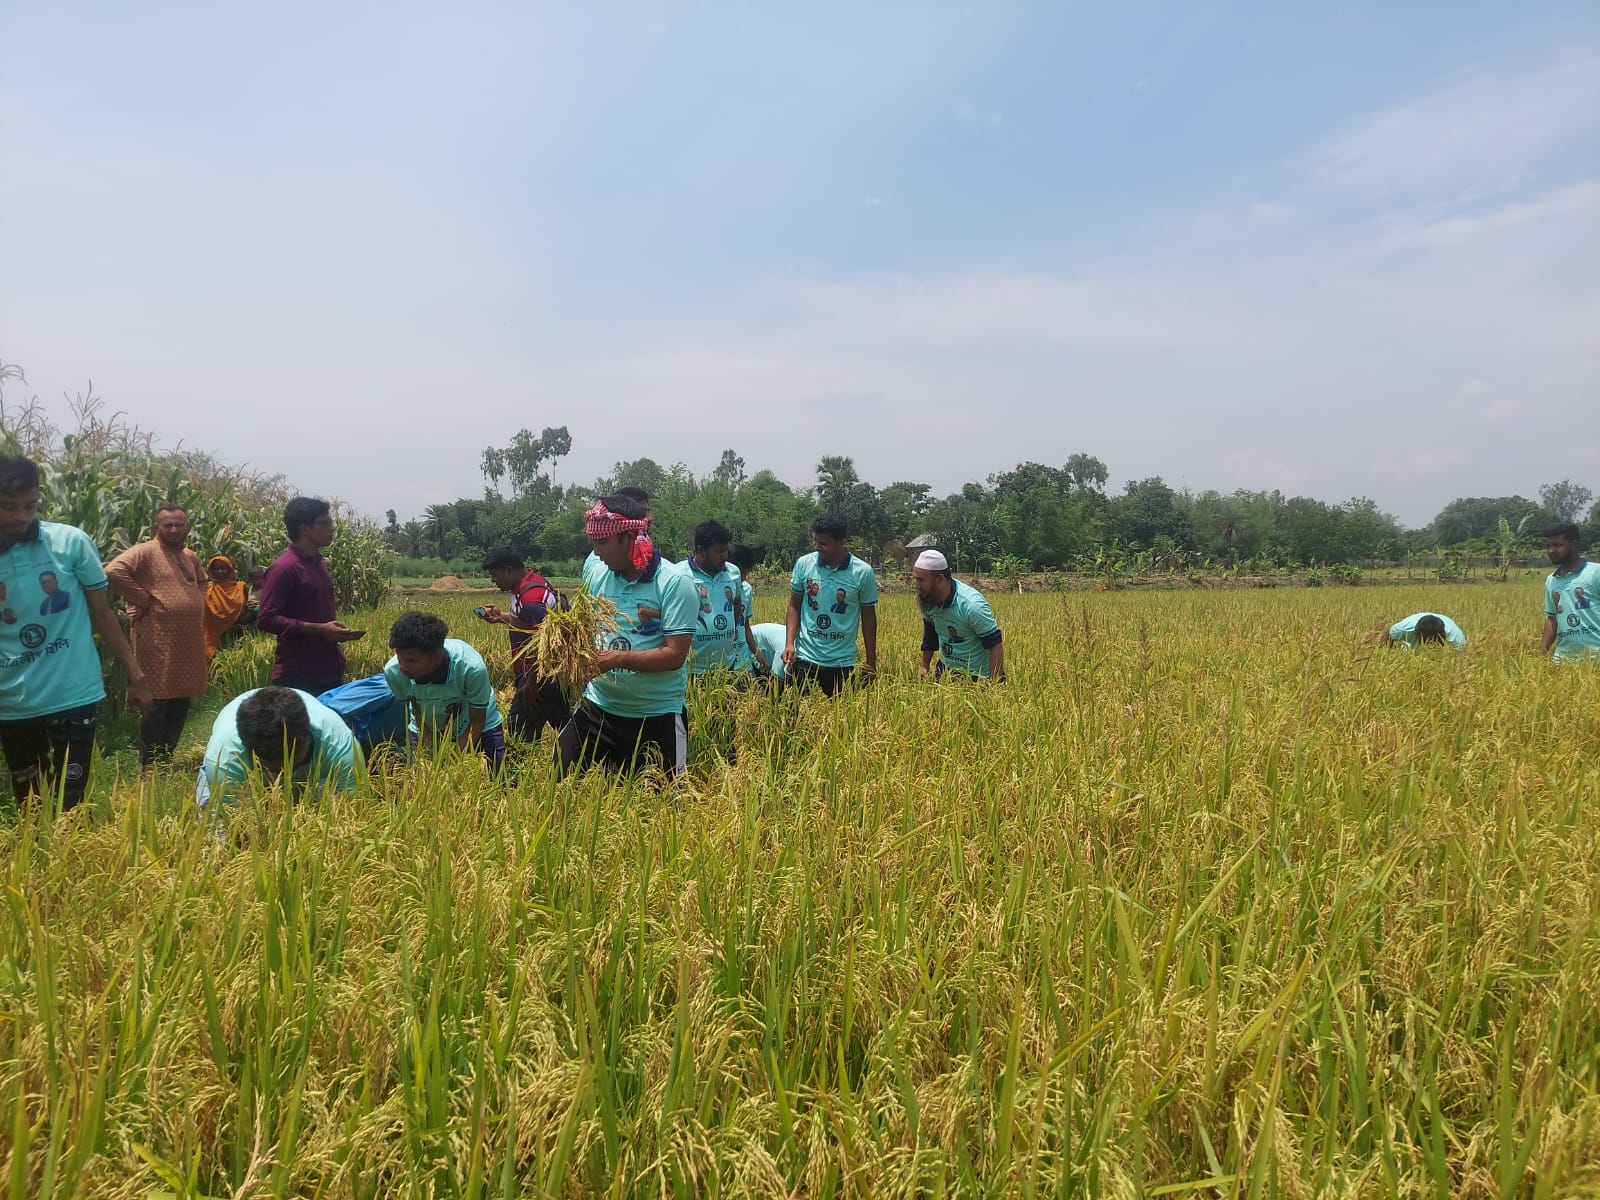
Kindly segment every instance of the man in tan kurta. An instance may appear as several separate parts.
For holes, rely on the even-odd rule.
[[[130,606],[134,651],[155,701],[140,726],[139,749],[141,764],[150,764],[156,757],[169,755],[179,739],[193,698],[202,695],[207,689],[207,662],[203,633],[206,581],[196,554],[186,546],[189,529],[188,512],[176,505],[162,505],[155,515],[156,537],[127,549],[104,568],[111,586]]]

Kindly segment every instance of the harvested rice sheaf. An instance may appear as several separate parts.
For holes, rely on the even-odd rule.
[[[550,610],[539,624],[531,643],[535,663],[541,676],[572,686],[580,686],[597,676],[596,656],[604,638],[617,629],[617,611],[615,605],[605,597],[580,590],[571,599],[570,608]]]

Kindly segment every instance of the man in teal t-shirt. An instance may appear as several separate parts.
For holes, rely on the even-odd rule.
[[[937,550],[926,550],[917,558],[912,574],[923,622],[919,679],[926,679],[936,650],[940,656],[936,677],[976,678],[1004,682],[1004,650],[1001,631],[984,596],[971,586],[954,579],[945,556]]]
[[[1392,648],[1413,649],[1420,645],[1447,644],[1460,648],[1466,646],[1467,640],[1462,630],[1452,619],[1441,614],[1427,613],[1415,613],[1393,624],[1384,634],[1384,642]]]
[[[146,713],[153,703],[149,686],[106,596],[108,581],[94,542],[77,527],[38,520],[41,492],[37,465],[23,456],[0,456],[0,739],[17,801],[27,804],[60,789],[63,810],[77,806],[86,794],[100,703],[105,694],[100,657],[92,636],[97,632],[128,672],[128,698]]]
[[[279,686],[250,690],[231,700],[219,713],[214,722],[197,782],[196,801],[204,809],[214,797],[225,802],[257,770],[271,776],[282,776],[287,752],[291,790],[297,799],[307,788],[337,792],[352,792],[363,767],[363,758],[349,727],[338,714],[307,693]]]
[[[685,769],[687,745],[686,710],[687,660],[700,606],[687,569],[663,559],[647,535],[649,518],[638,502],[624,496],[601,497],[585,514],[585,528],[594,550],[593,561],[585,566],[584,584],[590,593],[615,605],[617,626],[595,658],[600,673],[585,687],[581,700],[559,736],[553,759],[560,774],[599,763],[625,772],[639,768],[642,759],[655,758],[670,777]]]
[[[493,774],[502,766],[506,747],[502,718],[485,661],[476,649],[461,639],[449,638],[447,624],[435,614],[409,610],[395,620],[388,643],[395,652],[383,670],[389,689],[407,705],[409,738],[413,747],[450,740],[461,750],[480,748]]]
[[[876,672],[878,588],[872,567],[849,553],[845,543],[848,530],[844,518],[833,513],[816,516],[811,525],[813,552],[801,557],[793,566],[783,659],[791,680],[799,686],[817,685],[825,695],[833,696],[851,680],[857,657],[857,633],[859,629],[865,653],[864,678],[870,678]]]
[[[748,578],[755,568],[755,556],[750,546],[740,543],[730,545],[729,560],[740,569],[741,577],[740,593],[744,627],[738,639],[732,670],[743,673],[773,673],[783,647],[783,624],[773,626],[780,632],[775,652],[762,643],[754,625],[754,590]]]
[[[1582,558],[1579,528],[1573,523],[1562,523],[1548,529],[1545,534],[1547,558],[1555,569],[1547,578],[1545,586],[1545,624],[1541,647],[1544,652],[1554,651],[1554,662],[1600,657],[1600,566]]]
[[[742,574],[738,566],[730,561],[731,532],[717,520],[706,520],[694,529],[694,553],[686,564],[698,601],[691,653],[691,673],[697,676],[720,670],[734,670],[755,651],[748,630],[748,610],[744,607]]]

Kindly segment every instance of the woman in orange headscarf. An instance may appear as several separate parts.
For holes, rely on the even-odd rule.
[[[203,632],[206,654],[208,663],[216,655],[225,633],[237,623],[244,611],[247,597],[247,585],[237,577],[234,566],[228,556],[218,555],[210,559],[206,568],[209,579],[205,600],[205,611],[203,619]]]

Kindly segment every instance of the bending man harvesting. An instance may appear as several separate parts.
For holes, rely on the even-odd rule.
[[[924,624],[918,679],[927,679],[935,651],[941,656],[935,672],[935,678],[953,677],[1004,682],[1004,651],[1001,631],[984,596],[970,585],[954,579],[945,556],[937,550],[926,550],[917,558],[912,575]]]
[[[404,612],[392,626],[388,645],[395,651],[383,671],[391,691],[407,705],[409,738],[412,746],[433,745],[451,739],[459,750],[480,748],[492,773],[502,766],[506,747],[502,719],[485,661],[477,650],[465,641],[448,637],[448,625],[435,614],[417,611]]]
[[[557,743],[554,760],[560,774],[598,763],[623,771],[637,770],[641,760],[655,758],[670,777],[684,770],[687,746],[685,716],[687,660],[698,611],[696,592],[687,572],[663,559],[647,534],[649,519],[643,507],[625,496],[602,497],[585,515],[586,531],[593,547],[593,560],[585,566],[584,583],[592,595],[606,597],[617,609],[617,628],[595,660],[600,673],[588,685]]]
[[[307,693],[280,686],[246,691],[223,708],[214,721],[197,785],[196,801],[205,808],[214,795],[223,800],[258,771],[269,777],[285,777],[292,795],[297,799],[307,788],[337,792],[353,791],[364,759],[344,719]]]

